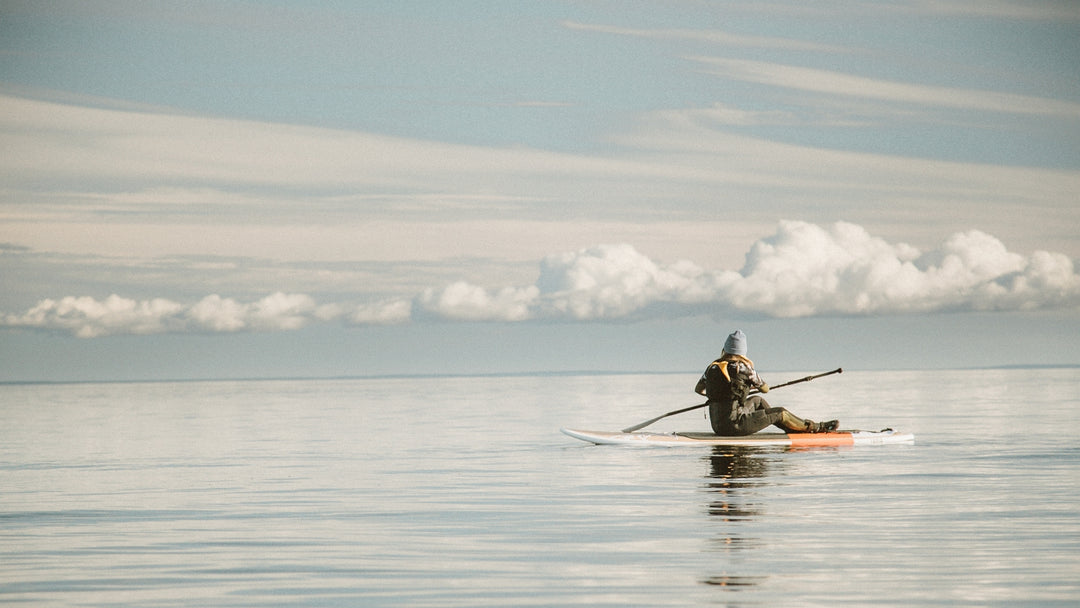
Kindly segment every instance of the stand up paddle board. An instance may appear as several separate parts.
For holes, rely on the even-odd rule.
[[[665,433],[644,432],[640,431],[632,433],[579,430],[564,428],[560,431],[571,437],[599,445],[630,445],[675,447],[680,446],[785,446],[796,447],[907,444],[914,443],[914,435],[887,429],[880,431],[843,430],[835,432],[806,434],[758,433],[746,436],[721,436],[710,433],[687,432]]]

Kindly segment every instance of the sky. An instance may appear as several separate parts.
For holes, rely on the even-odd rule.
[[[0,1],[0,382],[576,372],[688,372],[688,388],[735,328],[746,332],[759,372],[1080,364],[1080,3],[995,0],[794,1],[278,2],[91,2]]]

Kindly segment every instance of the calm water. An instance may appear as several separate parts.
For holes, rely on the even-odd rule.
[[[811,418],[839,417],[846,427],[911,429],[918,436],[915,446],[757,450],[593,447],[559,434],[559,426],[613,430],[695,402],[695,374],[664,375],[0,386],[0,603],[69,606],[840,606],[1073,606],[1080,603],[1080,369],[940,372],[852,372],[774,391],[770,400]],[[707,430],[700,412],[658,422],[651,430]],[[774,384],[806,374],[763,374]]]

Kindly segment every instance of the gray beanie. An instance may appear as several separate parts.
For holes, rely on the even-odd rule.
[[[724,344],[724,352],[735,355],[746,356],[747,352],[747,342],[745,334],[741,330],[737,330],[729,335]]]

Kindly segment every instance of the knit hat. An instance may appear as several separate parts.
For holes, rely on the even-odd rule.
[[[729,335],[725,342],[723,350],[728,354],[746,356],[747,354],[747,342],[745,334],[741,330],[737,330]]]

